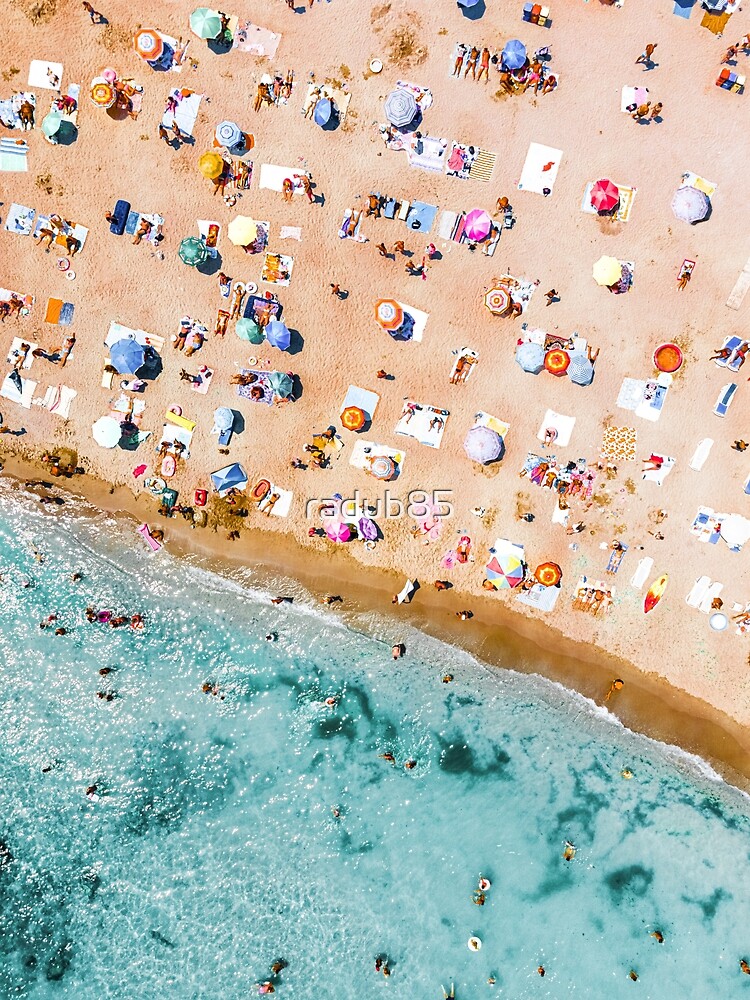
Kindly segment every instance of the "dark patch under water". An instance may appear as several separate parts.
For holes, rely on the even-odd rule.
[[[633,864],[614,871],[605,877],[604,881],[616,906],[631,897],[644,897],[649,890],[654,878],[653,871],[637,864]]]
[[[489,761],[485,764],[478,763],[476,754],[468,744],[462,743],[453,743],[440,739],[441,751],[439,759],[439,767],[446,773],[456,775],[469,775],[473,777],[495,777],[508,778],[508,765],[511,759],[507,752],[495,744],[491,746]]]
[[[703,912],[704,921],[711,921],[715,917],[721,902],[729,901],[733,898],[732,894],[725,892],[722,888],[718,888],[707,898],[701,899],[691,898],[683,895],[681,898],[686,902],[698,906]]]

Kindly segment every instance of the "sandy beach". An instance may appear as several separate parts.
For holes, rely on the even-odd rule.
[[[76,3],[45,4],[37,13],[19,0],[9,8],[0,99],[17,90],[36,90],[38,126],[55,93],[26,84],[31,59],[63,63],[62,94],[72,81],[82,85],[77,138],[71,145],[45,143],[39,128],[2,134],[28,140],[28,172],[3,174],[0,219],[4,228],[12,202],[75,221],[89,230],[71,281],[31,238],[1,229],[2,287],[35,297],[29,316],[9,317],[0,328],[4,350],[16,336],[49,352],[73,331],[76,348],[63,370],[38,356],[21,376],[37,382],[34,397],[61,383],[76,391],[67,421],[39,406],[2,401],[4,424],[26,434],[1,438],[4,456],[35,464],[43,454],[63,455],[87,471],[64,484],[108,509],[133,509],[182,548],[253,560],[331,592],[389,611],[391,591],[410,577],[422,588],[394,613],[496,662],[498,646],[530,647],[530,664],[601,702],[617,669],[626,686],[608,706],[628,724],[726,763],[732,771],[750,775],[746,726],[750,718],[747,636],[709,628],[709,616],[685,601],[698,577],[720,582],[727,617],[750,602],[747,554],[690,532],[700,506],[725,515],[748,515],[748,457],[730,446],[747,434],[746,368],[732,374],[708,360],[729,336],[743,334],[748,306],[726,307],[750,251],[735,230],[743,195],[744,158],[734,151],[746,95],[714,86],[726,48],[750,29],[749,15],[735,12],[721,38],[702,27],[698,3],[688,19],[628,1],[622,9],[592,1],[553,6],[550,29],[522,22],[520,3],[488,1],[484,17],[468,20],[455,4],[383,4],[364,10],[352,0],[334,0],[294,14],[282,1],[248,5],[242,16],[282,36],[272,61],[237,49],[217,54],[189,32],[186,5],[112,5],[97,26]],[[241,462],[251,486],[262,478],[294,494],[287,517],[237,516],[223,499],[209,499],[209,528],[192,531],[179,516],[165,522],[142,482],[155,473],[165,411],[176,404],[196,426],[188,457],[168,482],[187,506],[227,462]],[[152,432],[135,451],[99,448],[90,430],[121,392],[101,385],[111,321],[164,338],[162,374],[135,398],[145,402],[139,430]],[[387,148],[379,133],[386,98],[400,80],[432,92],[420,131],[497,154],[489,182],[410,168],[405,152]],[[384,486],[402,501],[415,491],[444,491],[454,510],[430,539],[413,518],[375,518],[383,536],[373,548],[308,535],[319,523],[316,500],[334,495],[382,498]],[[549,45],[556,89],[503,95],[493,66],[488,82],[450,76],[457,42],[500,50],[513,37],[532,51]],[[218,271],[278,295],[295,353],[243,343],[230,320],[225,337],[212,335],[217,312],[224,307]],[[524,546],[529,571],[550,560],[563,571],[556,607],[546,614],[518,602],[516,588],[490,592],[482,587],[491,546],[499,537]],[[592,385],[521,370],[515,359],[517,342],[535,328],[567,341],[574,331],[599,351]],[[254,137],[252,183],[228,206],[197,169],[224,118]],[[586,526],[575,536],[551,520],[557,496],[520,475],[529,452],[587,464],[596,476],[588,500],[570,498],[570,522]],[[616,406],[624,378],[654,380],[653,352],[662,342],[677,344],[684,355],[656,422]],[[502,196],[509,198],[516,223],[502,232],[493,256],[437,235],[441,212],[493,211]],[[372,191],[438,208],[430,233],[412,232],[402,221],[361,217],[362,242],[338,238],[345,211],[364,209]],[[269,222],[268,250],[295,258],[288,287],[262,282],[263,255],[247,255],[227,239],[227,226],[238,213]],[[296,400],[265,407],[237,396],[230,378],[260,362],[298,377]],[[144,87],[137,120],[95,108],[88,98],[91,81],[107,66]],[[133,50],[133,35],[143,25],[191,42],[180,73],[155,73]],[[165,218],[159,247],[110,234],[105,216],[118,198]],[[177,86],[203,95],[190,140],[169,147],[156,132],[170,91]],[[466,456],[463,441],[480,411],[508,424],[502,461],[481,467]],[[344,121],[334,131],[321,128],[302,114],[310,74],[350,98]],[[395,433],[406,399],[447,411],[439,450]],[[484,306],[484,294],[506,273],[538,284],[522,317],[492,316]],[[587,186],[602,177],[637,191],[626,222],[581,210]],[[421,341],[398,342],[375,322],[375,303],[390,298],[428,315]],[[383,485],[349,462],[362,437],[406,454],[398,480]],[[686,173],[711,183],[711,216],[697,226],[677,219],[669,206]],[[531,142],[562,152],[549,197],[517,188]],[[185,265],[176,254],[182,238],[198,235],[197,219],[220,223],[219,258],[202,271]],[[340,410],[350,384],[380,394],[372,426],[360,434],[341,428]],[[258,187],[263,163],[311,173],[315,202]],[[611,294],[592,279],[592,267],[603,254],[635,264],[628,294]],[[325,468],[292,469],[291,460],[331,424],[342,442]],[[261,74],[295,72],[289,103],[252,110]],[[572,608],[582,575],[613,589],[612,607],[601,617]],[[623,86],[649,87],[648,100],[664,103],[661,117],[637,122],[620,110]],[[170,344],[184,314],[203,322],[210,332],[200,352],[187,359]],[[548,409],[576,419],[569,444],[544,449],[537,436]],[[418,264],[429,241],[437,250],[424,279],[405,273],[406,257],[381,257],[376,246],[403,240]],[[605,458],[601,444],[607,426],[636,428],[636,449],[627,459]],[[226,456],[211,433],[214,409],[224,404],[242,413]],[[642,462],[653,454],[676,459],[662,485],[642,478]],[[451,366],[466,347],[479,356],[466,384],[450,384]],[[179,374],[205,365],[216,372],[206,395],[193,392]],[[44,322],[51,297],[75,305],[69,328]],[[723,419],[711,412],[722,385],[737,382],[736,398]],[[661,574],[669,575],[663,599],[644,617],[644,594]],[[469,561],[446,570],[443,559],[469,536]],[[628,546],[617,575],[605,575],[613,540]],[[697,446],[708,437],[715,442],[700,472],[689,467]],[[630,583],[642,558],[654,562],[640,590]],[[683,259],[696,262],[688,287],[677,289]],[[657,43],[651,69],[635,62],[647,43]],[[749,57],[741,51],[730,70],[744,73]],[[454,590],[434,592],[436,579],[449,580]],[[282,227],[299,228],[300,240],[281,236]],[[546,306],[546,289],[556,289],[560,300]],[[475,615],[469,623],[454,618],[465,607]],[[349,293],[342,300],[331,294],[331,282]]]

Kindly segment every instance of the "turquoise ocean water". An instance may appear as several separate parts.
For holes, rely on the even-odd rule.
[[[585,700],[541,678],[488,669],[449,645],[384,624],[382,643],[374,617],[352,632],[300,593],[294,605],[276,608],[247,571],[226,579],[163,553],[151,558],[128,525],[79,517],[71,506],[46,518],[35,501],[0,488],[0,841],[0,997],[237,1000],[255,995],[277,957],[288,965],[276,980],[276,996],[298,1000],[443,999],[440,985],[454,982],[457,1000],[484,998],[727,998],[750,994],[737,962],[750,954],[748,801],[686,756],[624,730]],[[86,622],[88,604],[146,616],[142,633]],[[493,882],[483,908],[471,902],[480,872]],[[69,634],[58,636],[38,625],[52,611]],[[409,655],[394,664],[388,647],[404,637]],[[387,954],[392,973],[388,982],[373,966],[377,954]],[[561,857],[567,839],[578,849],[570,863]],[[224,698],[202,692],[203,682],[217,684]],[[466,947],[471,934],[484,943],[476,954]],[[97,698],[97,690],[116,693],[111,702]],[[658,928],[666,938],[661,945],[648,934]],[[98,802],[85,794],[96,783]]]

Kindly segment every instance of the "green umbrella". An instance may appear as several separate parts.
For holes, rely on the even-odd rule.
[[[221,32],[221,19],[219,15],[216,11],[206,8],[197,8],[190,16],[189,22],[191,30],[201,39],[215,39]]]
[[[288,374],[276,371],[269,372],[268,380],[269,384],[274,392],[281,397],[284,398],[291,396],[293,388],[293,380]]]
[[[62,121],[62,116],[59,111],[53,110],[48,113],[42,122],[42,130],[44,135],[49,138],[53,137],[59,131]]]
[[[201,239],[194,237],[189,237],[182,240],[178,252],[180,259],[186,264],[190,266],[196,266],[202,263],[207,259],[208,253],[206,246]]]
[[[254,319],[245,317],[238,320],[235,329],[239,338],[255,345],[261,344],[265,339],[263,331]]]

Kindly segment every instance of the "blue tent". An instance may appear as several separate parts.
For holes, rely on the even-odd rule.
[[[333,104],[328,98],[320,98],[316,104],[313,113],[313,118],[316,124],[323,127],[329,123],[333,115]]]
[[[238,463],[234,463],[211,474],[211,480],[214,487],[221,497],[232,488],[242,489],[248,484],[247,476],[242,466]]]
[[[143,364],[145,359],[145,351],[143,346],[133,339],[125,338],[113,344],[110,350],[111,363],[120,374],[136,374]]]
[[[503,65],[510,70],[520,69],[526,61],[527,55],[526,49],[522,42],[516,39],[511,39],[506,44],[502,52],[501,60]]]
[[[266,326],[265,331],[267,342],[272,346],[284,351],[289,348],[291,340],[291,335],[286,325],[277,319],[273,319]]]

